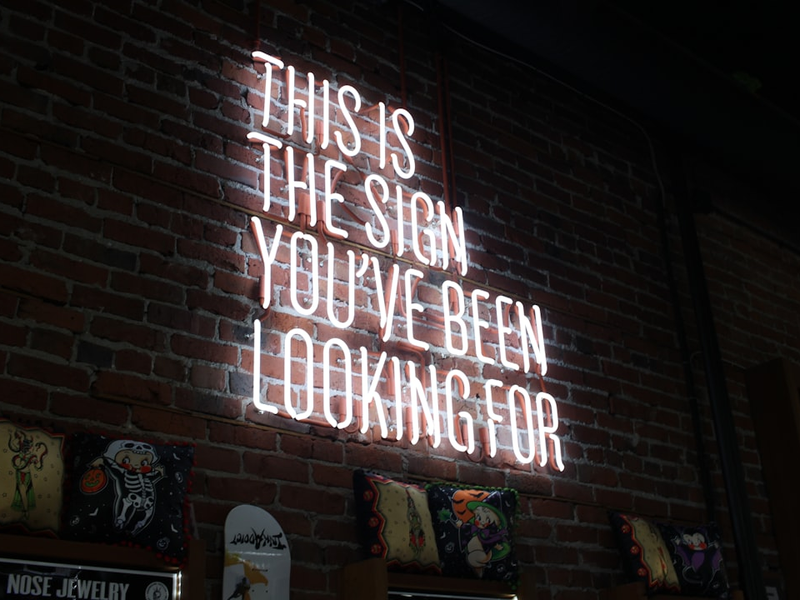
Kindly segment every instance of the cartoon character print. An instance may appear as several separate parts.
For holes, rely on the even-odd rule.
[[[15,490],[11,506],[14,510],[22,512],[23,518],[27,518],[30,510],[36,508],[36,495],[33,486],[33,479],[32,470],[41,471],[44,465],[44,459],[48,452],[46,445],[42,442],[34,442],[34,438],[22,430],[18,429],[9,435],[8,447],[14,454],[11,460],[11,464],[15,471]]]
[[[482,577],[485,569],[490,562],[502,560],[511,552],[509,529],[504,514],[492,503],[494,492],[460,490],[454,494],[452,500],[453,512],[457,518],[452,522],[459,530],[459,537],[462,551],[465,555],[466,561],[478,577]]]
[[[154,446],[147,443],[131,440],[116,440],[109,443],[102,456],[95,459],[83,477],[90,476],[91,472],[103,467],[113,483],[115,499],[113,511],[113,526],[116,531],[126,533],[134,536],[148,526],[154,516],[157,500],[155,484],[164,477],[164,467],[158,463],[159,457]]]
[[[419,512],[408,490],[406,490],[407,504],[407,518],[409,526],[409,546],[413,554],[415,559],[419,560],[426,543],[422,517]]]
[[[720,550],[720,545],[718,541],[709,542],[704,534],[699,531],[693,531],[676,535],[670,540],[674,547],[676,556],[680,559],[681,564],[675,566],[682,569],[682,578],[689,582],[699,583],[705,581],[711,581],[721,568],[722,556]],[[710,553],[709,550],[717,550]]]

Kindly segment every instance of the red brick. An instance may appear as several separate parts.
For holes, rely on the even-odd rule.
[[[27,328],[9,323],[0,323],[0,339],[2,339],[5,345],[23,347],[26,341],[28,332]]]
[[[309,511],[322,515],[340,515],[344,513],[347,502],[348,493],[340,494],[328,489],[312,489],[306,486],[301,486],[282,484],[280,488],[280,501],[282,506],[287,509]]]
[[[297,483],[310,483],[310,467],[307,462],[294,458],[250,452],[244,452],[243,461],[244,472],[263,478],[279,481],[289,481]]]
[[[73,293],[72,301],[77,304],[89,308],[104,309],[107,314],[117,315],[137,321],[141,321],[143,314],[143,307],[144,303],[141,299],[133,298],[119,294],[104,292],[92,288],[78,287]]]
[[[598,541],[598,529],[595,527],[589,527],[584,525],[562,524],[558,524],[555,528],[556,539],[561,543],[569,544],[574,543],[582,544],[597,545]]]
[[[227,376],[225,371],[202,365],[196,365],[191,368],[190,381],[194,387],[216,390],[220,391],[224,390],[227,380]]]
[[[129,414],[129,407],[124,404],[103,399],[94,398],[83,394],[70,395],[62,393],[54,393],[51,399],[50,408],[54,414],[84,421],[88,423],[101,424],[113,426],[123,426],[128,422]]]
[[[191,164],[191,147],[179,143],[173,139],[144,129],[127,127],[125,130],[123,138],[126,143],[166,158],[173,159],[185,165]]]
[[[150,325],[168,326],[180,331],[206,338],[213,337],[216,326],[215,322],[211,317],[200,315],[195,311],[189,310],[182,306],[179,307],[156,303],[151,303],[148,308],[147,320]]]
[[[136,427],[145,431],[158,432],[173,436],[178,436],[192,440],[205,440],[206,425],[204,419],[193,417],[180,413],[142,406],[133,406],[131,413],[131,421]]]
[[[355,468],[361,468],[378,471],[384,473],[397,473],[402,471],[403,455],[398,452],[389,452],[384,448],[377,446],[363,446],[355,444],[347,444],[345,451],[345,464]]]
[[[36,156],[38,149],[38,144],[22,135],[19,135],[12,131],[5,131],[3,136],[0,140],[0,149],[7,153],[17,157],[30,160]],[[23,102],[29,99],[27,98],[20,101]]]
[[[172,397],[171,386],[166,383],[160,383],[133,375],[102,371],[98,373],[91,388],[93,393],[99,396],[103,396],[140,401],[150,403],[166,405],[171,403]]]
[[[154,166],[153,173],[156,179],[176,186],[184,190],[197,193],[210,198],[216,198],[220,197],[219,183],[218,179],[209,175],[189,169],[157,162]]]
[[[217,271],[214,275],[214,282],[216,287],[222,291],[239,296],[248,297],[255,300],[258,292],[255,288],[255,282],[250,278],[222,271]]]
[[[242,504],[246,503],[267,506],[275,501],[278,488],[276,484],[267,480],[259,480],[248,478],[225,477],[209,474],[207,480],[208,497],[215,499],[231,501]]]
[[[117,241],[134,246],[139,246],[142,242],[146,240],[147,248],[165,255],[170,255],[174,253],[176,238],[169,233],[157,232],[149,228],[135,225],[117,220],[107,219],[104,224],[104,236],[111,240]]]
[[[195,358],[217,363],[232,365],[237,364],[238,351],[235,347],[223,345],[181,335],[173,335],[171,342],[171,349],[178,354],[190,358]]]
[[[104,285],[108,280],[109,274],[106,268],[96,266],[88,264],[82,261],[74,260],[60,253],[37,251],[32,254],[31,259],[31,264],[43,271],[58,275],[65,275],[67,272],[74,281],[91,285]]]
[[[104,25],[109,30],[120,33],[124,32],[136,40],[152,43],[156,41],[156,34],[152,28],[127,14],[122,14],[122,11],[115,10],[115,5],[98,6],[95,10],[97,23]],[[104,40],[103,45],[110,48],[119,48],[119,41],[114,38],[110,37]],[[122,9],[127,13],[128,9]]]
[[[48,394],[42,387],[40,382],[36,381],[31,383],[17,379],[9,375],[3,375],[0,379],[3,391],[2,402],[11,405],[18,406],[27,410],[42,412],[47,408],[48,398]]]
[[[201,309],[208,312],[226,317],[238,322],[244,322],[250,315],[254,307],[252,302],[248,303],[239,301],[236,297],[224,296],[203,291],[192,290],[187,295],[186,305],[192,309]]]
[[[9,374],[22,379],[35,381],[48,385],[65,388],[77,391],[84,391],[88,389],[89,383],[89,372],[86,370],[29,356],[21,355],[13,355],[8,362],[7,370]]]
[[[138,106],[127,102],[120,98],[101,94],[96,94],[93,96],[94,108],[113,117],[138,126],[146,126],[158,131],[158,125],[160,118],[158,111],[151,110],[148,106]],[[109,157],[116,162],[120,160],[117,156],[113,155]],[[133,161],[128,160],[127,163],[117,163],[120,164],[128,164]],[[146,164],[144,159],[140,159],[142,164]],[[96,143],[94,147],[96,150],[99,146]],[[107,143],[106,148],[110,147]],[[132,157],[136,155],[129,155]]]
[[[42,302],[35,299],[26,299],[20,302],[18,317],[22,319],[33,319],[42,324],[47,324],[62,328],[74,332],[84,331],[86,317],[85,313],[80,310],[60,307],[47,302]]]
[[[183,381],[184,377],[185,368],[181,361],[161,356],[155,358],[153,369],[153,374],[162,377],[176,381]]]
[[[40,190],[47,193],[53,193],[55,189],[56,178],[49,173],[38,169],[30,168],[24,165],[20,165],[17,169],[17,180],[20,184]]]
[[[188,259],[199,260],[212,265],[216,268],[220,268],[239,272],[243,272],[243,257],[239,254],[229,250],[211,246],[192,240],[178,240],[177,248],[180,255]]]
[[[66,361],[71,357],[75,338],[71,335],[46,329],[35,328],[31,331],[30,338],[30,347],[42,353],[51,355]]]
[[[350,489],[352,488],[352,469],[338,465],[314,464],[312,467],[312,479],[315,484],[327,487],[340,487]]]
[[[115,354],[115,359],[114,363],[116,368],[120,371],[124,371],[138,373],[144,375],[150,375],[152,371],[152,366],[153,360],[151,354],[133,350],[118,350]]]
[[[221,423],[209,422],[209,440],[212,442],[230,444],[247,448],[254,448],[271,451],[276,449],[277,434],[273,431],[263,429],[250,425],[241,424],[235,425]]]
[[[56,78],[51,75],[20,65],[17,75],[18,82],[23,86],[42,90],[57,97],[61,98],[74,105],[89,107],[91,102],[91,93],[60,78]]]
[[[124,84],[123,80],[105,70],[94,67],[63,54],[55,54],[53,61],[53,67],[59,74],[80,82],[87,85],[92,88],[101,92],[117,96],[121,96],[124,88]]]
[[[155,350],[161,350],[165,347],[166,341],[164,334],[148,326],[112,318],[97,316],[92,323],[92,333],[99,337],[115,341],[123,341],[134,344],[139,348]]]
[[[58,182],[59,192],[63,198],[74,199],[81,201],[87,204],[93,204],[95,200],[96,191],[94,187],[63,177],[59,177]]]
[[[197,468],[212,471],[217,471],[229,473],[241,473],[241,455],[238,450],[227,448],[222,448],[217,445],[211,445],[203,443],[198,443],[195,449],[195,460]]]

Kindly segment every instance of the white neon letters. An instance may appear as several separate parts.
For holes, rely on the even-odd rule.
[[[564,470],[557,403],[551,395],[539,391],[534,400],[526,387],[490,378],[483,383],[485,410],[481,410],[470,396],[470,380],[462,370],[453,368],[441,373],[434,364],[425,365],[384,352],[371,353],[363,346],[354,349],[341,336],[318,341],[311,333],[312,329],[296,327],[283,337],[285,414],[300,422],[320,413],[328,426],[341,430],[354,425],[362,433],[368,433],[371,423],[378,425],[374,435],[417,443],[424,439],[435,449],[445,440],[457,451],[473,455],[480,438],[483,452],[490,457],[497,455],[501,428],[509,429],[513,454],[519,464],[551,464],[554,469]],[[288,238],[289,287],[284,291],[295,314],[318,319],[324,314],[327,323],[341,331],[350,331],[357,315],[356,294],[368,273],[375,291],[372,309],[378,313],[377,325],[382,342],[399,342],[419,353],[429,352],[432,344],[422,339],[422,332],[435,326],[426,315],[437,306],[440,310],[444,349],[454,357],[472,356],[482,364],[500,366],[508,372],[547,373],[540,309],[476,288],[468,295],[457,281],[445,279],[435,291],[422,270],[393,263],[388,267],[376,256],[356,253],[327,242],[322,253],[316,236],[298,230]],[[266,239],[260,218],[252,217],[251,225],[264,268],[261,291],[262,307],[276,308],[271,281],[283,265],[276,262],[284,228],[277,224],[273,239]],[[263,401],[260,395],[261,362],[261,321],[254,321],[254,406],[258,410],[275,414],[278,408]],[[438,305],[423,302],[419,289],[424,285],[427,297],[439,295]],[[299,386],[298,375],[304,375],[305,385]],[[519,364],[512,362],[511,355],[521,358]],[[353,377],[359,371],[360,386]]]
[[[443,440],[458,452],[495,457],[504,448],[510,449],[518,463],[564,469],[558,409],[555,399],[544,391],[535,394],[528,388],[548,372],[541,308],[465,283],[469,265],[462,209],[432,199],[420,186],[413,141],[416,125],[409,111],[379,102],[370,106],[355,87],[341,84],[334,93],[329,82],[301,72],[264,52],[253,52],[253,60],[264,67],[264,113],[259,130],[248,133],[248,141],[263,150],[262,210],[275,216],[272,239],[268,240],[260,217],[249,220],[263,268],[258,298],[266,314],[253,320],[253,405],[256,410],[375,438],[401,440],[438,449]],[[262,366],[262,322],[279,313],[288,330],[270,329],[268,346],[274,351],[279,339],[283,361],[283,407],[262,398],[263,379],[279,385],[279,376]],[[472,390],[470,378],[480,378],[485,371],[487,379]],[[445,354],[459,359],[457,369]],[[380,174],[368,171],[377,164]],[[273,71],[283,71],[282,81]]]

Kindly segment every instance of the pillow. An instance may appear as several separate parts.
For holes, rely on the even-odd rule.
[[[26,533],[46,533],[55,536],[60,524],[64,467],[63,453],[64,435],[51,433],[43,429],[19,426],[5,419],[0,419],[0,502],[0,526],[19,527]]]
[[[384,558],[389,569],[439,574],[441,571],[425,489],[418,486],[398,482],[374,473],[357,470],[353,476],[353,482],[358,529],[369,556]]]
[[[680,583],[681,593],[685,595],[728,598],[729,587],[723,563],[721,537],[715,524],[711,524],[692,527],[666,524],[660,524],[659,527],[663,538],[668,546],[672,563]]]
[[[641,517],[614,512],[609,513],[611,526],[617,542],[625,569],[633,580],[645,582],[648,595],[659,591],[679,593],[681,589],[668,548],[657,525]]]
[[[518,502],[517,492],[512,489],[466,488],[450,485],[426,485],[430,510],[432,514],[443,574],[448,576],[487,579],[503,581],[515,586],[518,581],[518,565],[514,548],[513,535],[516,522]]]
[[[186,558],[187,536],[187,498],[192,474],[194,447],[189,445],[155,444],[129,439],[114,439],[92,434],[75,434],[71,439],[70,479],[71,486],[64,532],[65,537],[82,541],[134,545],[150,549],[170,563],[182,564]]]

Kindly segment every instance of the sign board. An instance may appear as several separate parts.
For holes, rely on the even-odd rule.
[[[0,598],[7,600],[26,600],[46,598],[73,600],[180,600],[179,573],[141,571],[62,563],[0,558]]]

